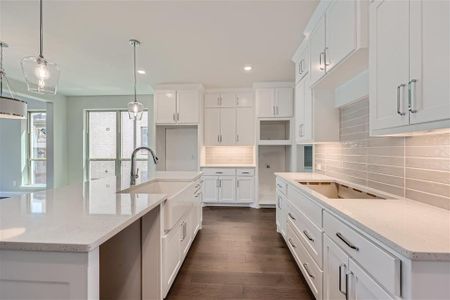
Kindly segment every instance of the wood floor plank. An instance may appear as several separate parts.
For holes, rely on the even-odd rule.
[[[281,236],[276,232],[275,221],[275,209],[230,208],[212,207],[204,209],[204,217],[203,228],[199,233],[190,250],[188,255],[166,299],[171,300],[189,300],[218,299],[222,300],[253,299],[272,300],[291,299],[310,300],[314,298]]]

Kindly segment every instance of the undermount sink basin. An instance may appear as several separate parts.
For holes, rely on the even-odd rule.
[[[335,182],[331,181],[313,182],[307,182],[299,181],[300,184],[304,185],[328,198],[333,199],[386,199],[382,197],[371,193],[370,193],[345,185]]]

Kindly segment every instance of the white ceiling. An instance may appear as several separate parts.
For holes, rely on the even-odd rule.
[[[147,94],[156,83],[202,83],[208,88],[249,87],[256,81],[293,80],[294,72],[290,58],[303,37],[302,32],[318,1],[314,0],[292,1],[104,1],[69,0],[64,1],[44,0],[44,29],[45,34],[44,55],[48,60],[58,63],[61,69],[60,92],[67,95],[97,95],[130,94],[132,90],[132,50],[128,43],[129,38],[141,39],[142,45],[138,50],[138,67],[146,70],[148,74],[139,76],[139,91]],[[1,18],[1,39],[10,44],[10,48],[5,51],[6,61],[5,68],[10,77],[22,80],[19,61],[23,57],[38,54],[39,31],[39,4],[37,0],[20,1],[16,0],[0,0]],[[241,68],[246,64],[251,64],[254,68],[251,73],[244,73]]]

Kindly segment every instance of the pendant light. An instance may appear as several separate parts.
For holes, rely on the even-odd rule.
[[[40,48],[39,57],[32,56],[23,58],[21,63],[24,76],[28,87],[28,91],[40,94],[56,94],[60,71],[58,65],[47,60],[43,55],[43,0],[40,0]]]
[[[128,108],[129,118],[135,120],[141,120],[142,118],[144,107],[143,109],[143,104],[139,102],[137,98],[136,75],[137,71],[136,70],[136,47],[140,45],[140,41],[134,39],[130,39],[129,43],[133,48],[133,66],[134,74],[133,72],[134,86],[134,100],[128,103]]]
[[[27,110],[27,103],[24,101],[15,98],[10,86],[4,70],[3,69],[3,49],[8,47],[8,44],[0,41],[0,118],[15,119],[25,119]],[[10,97],[3,95],[3,85],[4,81]]]

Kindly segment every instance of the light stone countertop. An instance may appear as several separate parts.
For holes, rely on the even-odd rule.
[[[413,260],[425,260],[450,261],[450,211],[413,200],[402,198],[372,189],[324,175],[311,173],[276,173],[275,175],[284,179],[297,188],[310,194],[312,199],[324,207],[366,233],[375,239],[388,246],[402,255]],[[387,195],[387,199],[330,199],[302,185],[297,181],[322,181],[329,180],[334,181],[376,194]]]
[[[129,187],[129,178],[122,178],[110,177],[48,190],[31,193],[0,200],[0,250],[19,250],[42,251],[71,252],[86,252],[91,251],[159,205],[168,197],[164,194],[147,194],[117,193]],[[201,177],[201,172],[158,172],[150,178],[138,178],[137,185],[153,180],[193,181]]]

